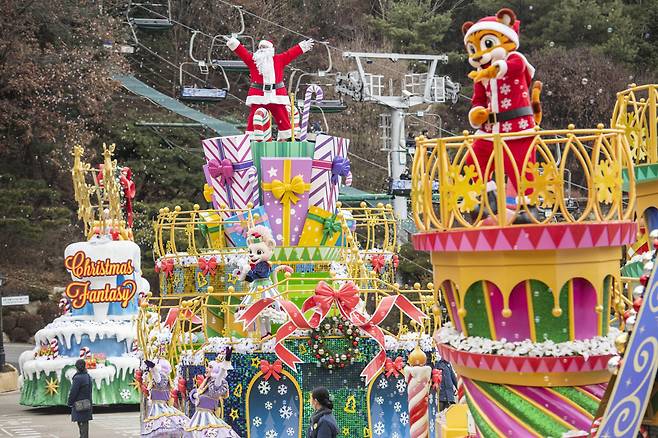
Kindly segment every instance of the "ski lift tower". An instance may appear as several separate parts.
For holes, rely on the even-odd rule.
[[[387,53],[343,52],[343,58],[356,61],[357,70],[345,74],[339,73],[336,77],[336,89],[340,94],[344,94],[359,102],[372,102],[388,107],[390,116],[384,121],[383,150],[388,151],[389,177],[393,180],[399,179],[407,164],[405,137],[405,113],[414,106],[441,103],[448,101],[456,102],[460,88],[459,84],[452,82],[448,76],[440,76],[436,74],[438,63],[447,63],[448,59],[447,55],[431,55]],[[427,73],[407,73],[401,78],[397,78],[402,87],[394,87],[394,79],[389,77],[386,83],[385,76],[366,72],[365,65],[371,64],[374,59],[386,60],[391,62],[404,61],[427,64]],[[398,218],[403,220],[407,219],[407,197],[395,196],[393,206]]]

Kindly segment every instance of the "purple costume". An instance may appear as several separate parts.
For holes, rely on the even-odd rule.
[[[169,376],[162,375],[159,382],[155,382],[150,392],[149,410],[144,420],[141,437],[156,438],[176,438],[181,437],[188,419],[181,411],[169,405],[170,391],[171,389]]]
[[[218,380],[217,378],[209,378],[206,389],[200,394],[197,393],[198,397],[196,401],[196,411],[185,428],[184,438],[240,438],[238,434],[224,421],[215,414],[220,398],[226,397],[228,393],[228,385],[225,379]]]

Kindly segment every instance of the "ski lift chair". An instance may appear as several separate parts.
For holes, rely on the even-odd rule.
[[[220,71],[227,87],[217,87],[212,85],[209,80],[211,73],[205,61],[187,62],[181,63],[179,70],[180,100],[195,102],[211,102],[222,101],[227,97],[230,86],[226,73],[221,67],[214,67],[211,69]],[[185,66],[195,65],[199,70],[200,77],[185,71]],[[199,86],[195,83],[191,85],[186,83],[184,76],[185,74],[193,79],[198,80],[201,86]]]
[[[130,25],[143,30],[154,31],[170,29],[173,25],[171,14],[171,7],[170,0],[159,2],[150,2],[146,1],[140,2],[135,2],[129,1],[128,9],[126,14]]]
[[[341,112],[348,108],[344,101],[341,99],[326,99],[319,101],[313,100],[311,101],[310,112],[315,113],[329,114]],[[305,72],[299,69],[294,69],[291,75],[289,83],[289,88],[292,84],[296,73],[301,72],[302,74],[297,79],[294,95],[297,98],[294,100],[299,101],[297,97],[301,83],[302,78],[306,76],[313,76],[323,78],[323,77],[334,76],[331,72],[333,66],[329,44],[325,42],[320,43],[324,46],[327,52],[328,62],[328,68],[324,70],[320,70],[316,73],[311,73]]]
[[[219,43],[220,46],[224,46],[224,40],[226,35],[220,35],[213,36],[207,56],[207,61],[210,66],[222,68],[225,72],[249,72],[249,68],[247,66],[242,60],[233,58],[225,59],[213,59],[213,52],[215,49],[215,45]],[[251,47],[251,52],[255,52],[255,40],[252,36],[244,34],[245,29],[244,16],[241,6],[233,6],[238,10],[240,18],[240,32],[231,34],[240,40],[247,41]]]

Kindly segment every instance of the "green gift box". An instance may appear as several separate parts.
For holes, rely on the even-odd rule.
[[[270,142],[251,142],[252,152],[252,157],[256,170],[257,168],[259,182],[262,182],[261,177],[261,158],[310,158],[314,157],[315,144],[307,141],[284,142],[272,141]],[[261,203],[262,201],[262,193],[261,195]]]

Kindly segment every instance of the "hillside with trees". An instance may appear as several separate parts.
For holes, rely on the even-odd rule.
[[[152,268],[150,247],[153,239],[151,221],[160,206],[202,204],[203,173],[199,140],[212,134],[199,128],[152,128],[140,126],[138,122],[185,121],[147,101],[131,94],[110,78],[117,73],[131,74],[160,91],[175,97],[179,91],[179,65],[187,59],[192,28],[210,35],[233,33],[239,26],[239,17],[228,1],[171,0],[174,27],[160,32],[139,32],[137,46],[126,22],[127,1],[103,0],[84,2],[73,0],[0,0],[0,245],[0,269],[10,280],[2,291],[6,294],[29,292],[34,298],[46,300],[53,286],[62,286],[67,279],[62,264],[64,247],[83,235],[76,217],[70,175],[72,146],[85,145],[89,162],[97,162],[101,143],[117,143],[117,161],[132,168],[137,187],[135,236],[143,251],[146,269]],[[460,28],[463,22],[492,14],[502,6],[513,8],[521,21],[521,50],[537,68],[537,78],[543,82],[544,128],[566,127],[570,122],[581,128],[609,122],[616,94],[630,82],[655,82],[658,63],[658,2],[643,0],[363,0],[233,0],[245,8],[246,33],[257,39],[271,39],[279,51],[307,37],[330,43],[336,71],[352,69],[341,57],[341,50],[449,54],[449,63],[440,69],[462,85],[462,95],[456,104],[437,105],[433,110],[441,115],[441,121],[410,121],[410,131],[447,135],[469,128],[466,119],[471,88]],[[347,99],[347,111],[326,116],[332,133],[352,138],[352,151],[369,161],[352,158],[355,187],[380,193],[386,190],[386,154],[380,150],[379,114],[385,111],[373,104],[354,103]],[[231,95],[223,102],[191,105],[201,111],[243,126],[247,111],[243,103],[249,83],[248,74],[230,73]],[[400,267],[406,280],[428,275],[419,266],[427,266],[427,256],[406,249]],[[321,46],[295,62],[294,67],[313,72],[326,67],[328,60]],[[373,69],[389,74],[422,67],[375,62]],[[210,38],[198,38],[199,52],[208,51]],[[215,56],[233,57],[223,46],[215,51]],[[121,45],[134,46],[134,53],[120,53]],[[332,96],[330,80],[325,78],[320,82]]]

